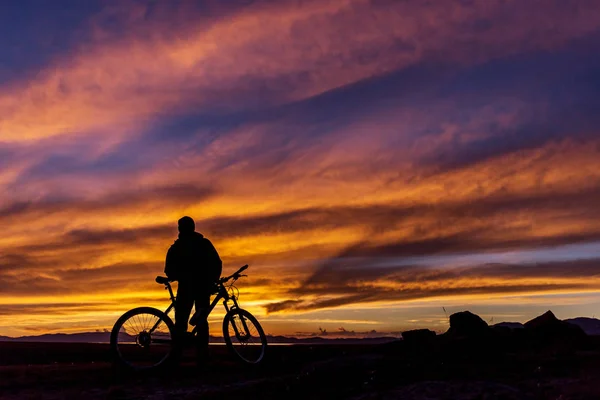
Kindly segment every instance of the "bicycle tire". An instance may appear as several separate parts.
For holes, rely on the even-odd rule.
[[[151,307],[139,307],[130,310],[123,314],[115,323],[111,332],[110,341],[110,347],[113,360],[120,366],[132,370],[147,370],[157,368],[167,364],[173,358],[174,352],[174,345],[175,327],[171,318],[162,311]],[[135,317],[142,315],[146,315],[146,320],[149,320],[148,316],[152,316],[156,317],[158,321],[164,322],[166,328],[170,339],[161,339],[166,346],[166,354],[155,363],[148,365],[137,365],[124,357],[121,345],[134,346],[142,348],[150,348],[150,343],[159,342],[159,339],[152,339],[152,334],[146,334],[149,341],[147,346],[143,347],[138,341],[141,336],[141,332],[135,337],[127,332],[122,331],[124,325]],[[123,336],[130,341],[134,337],[136,342],[125,342],[119,339]],[[136,347],[130,347],[128,350],[136,349]],[[148,326],[152,325],[151,322]]]
[[[266,336],[262,327],[256,318],[249,312],[243,309],[233,308],[225,315],[223,322],[223,336],[229,351],[236,355],[242,362],[249,364],[258,364],[263,360],[266,351],[267,343]],[[234,329],[235,341],[233,341],[229,330],[232,323],[238,328],[244,329],[245,335],[237,335]],[[255,328],[256,332],[248,334],[244,328],[244,324],[237,324],[245,318],[245,322],[251,322]],[[246,351],[250,347],[254,349],[249,353],[257,355],[251,359]],[[259,338],[261,343],[251,342],[249,338]],[[254,344],[261,344],[259,348]],[[241,350],[245,348],[246,350]]]

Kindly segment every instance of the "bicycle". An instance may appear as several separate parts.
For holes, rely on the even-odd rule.
[[[165,290],[169,291],[171,303],[164,312],[152,307],[140,307],[129,310],[116,321],[111,333],[110,346],[114,359],[122,366],[135,370],[146,370],[163,366],[173,359],[174,351],[174,344],[175,328],[174,323],[168,314],[175,307],[176,297],[173,293],[170,281],[167,277],[157,276],[155,282],[165,285]],[[250,364],[258,364],[263,360],[267,344],[265,333],[256,318],[249,312],[239,307],[238,302],[239,292],[234,285],[239,278],[246,275],[240,274],[249,267],[245,265],[231,275],[218,280],[215,292],[216,296],[209,307],[206,319],[221,299],[226,311],[222,326],[224,340],[230,352],[236,355],[240,361]],[[197,335],[198,326],[195,326],[191,333],[192,338]],[[192,321],[197,317],[198,310],[190,320]],[[233,303],[230,307],[229,301]]]

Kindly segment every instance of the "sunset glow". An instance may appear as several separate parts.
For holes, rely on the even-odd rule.
[[[211,240],[224,260],[224,275],[249,263],[248,277],[239,281],[240,304],[256,315],[268,333],[294,335],[342,331],[394,333],[413,328],[448,329],[447,314],[469,309],[489,321],[525,321],[551,308],[559,318],[600,316],[600,3],[586,0],[560,1],[475,0],[438,2],[343,0],[226,2],[209,0],[204,2],[72,1],[65,11],[34,4],[27,13],[2,4],[0,11],[0,191],[0,335],[12,336],[111,329],[116,319],[130,308],[144,305],[167,308],[168,295],[153,279],[163,273],[165,254],[177,235],[177,219],[188,214],[196,220],[197,229]],[[211,333],[220,335],[221,309],[210,317]]]

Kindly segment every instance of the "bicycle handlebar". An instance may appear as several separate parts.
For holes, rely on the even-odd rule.
[[[238,279],[242,276],[241,272],[245,271],[249,266],[247,264],[243,266],[237,271],[231,275],[226,277],[220,278],[218,281],[219,284],[221,284],[228,281],[233,278]],[[161,276],[157,276],[155,280],[157,283],[166,285],[170,285],[171,280],[169,278]]]
[[[231,279],[232,278],[238,279],[241,275],[241,272],[245,271],[249,266],[247,264],[243,266],[237,271],[231,275],[226,277],[221,278],[219,281],[219,283],[223,283]]]

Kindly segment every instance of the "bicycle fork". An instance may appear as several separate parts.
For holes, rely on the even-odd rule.
[[[236,337],[241,341],[245,341],[249,339],[251,335],[247,326],[245,317],[240,313],[238,314],[244,330],[244,335],[241,335],[236,322],[232,320],[233,327]],[[227,300],[224,300],[223,304],[228,313],[234,309],[239,309],[237,301],[235,297],[230,298],[234,303],[233,307],[229,308],[227,304]]]

